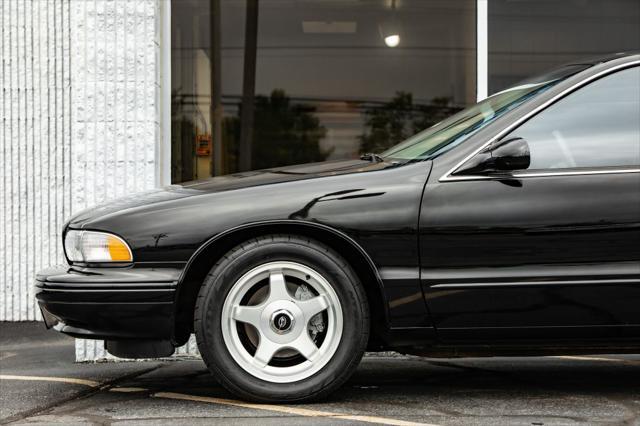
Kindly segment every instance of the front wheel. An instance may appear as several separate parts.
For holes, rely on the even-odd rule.
[[[369,317],[366,297],[358,278],[344,259],[331,249],[316,241],[284,234],[258,238],[234,248],[212,268],[199,293],[195,311],[195,330],[199,349],[206,364],[223,385],[242,398],[264,402],[300,402],[322,397],[340,385],[353,373],[368,343]]]

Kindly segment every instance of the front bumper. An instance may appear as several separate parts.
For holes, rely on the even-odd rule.
[[[174,329],[174,297],[181,268],[176,267],[150,268],[134,266],[125,268],[82,268],[62,266],[44,270],[37,275],[35,286],[36,297],[47,327],[75,337],[110,340],[142,339],[159,340],[171,340]]]

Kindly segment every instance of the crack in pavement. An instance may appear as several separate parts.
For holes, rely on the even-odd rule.
[[[432,424],[375,416],[324,411],[284,405],[260,404],[222,398],[186,394],[170,392],[154,392],[144,388],[122,388],[136,392],[147,397],[196,402],[202,402],[248,409],[280,413],[295,417],[318,418],[326,418],[367,423],[383,424],[399,426],[438,426]],[[46,380],[58,382],[62,381],[74,384],[83,384],[90,387],[89,391],[77,394],[70,398],[51,404],[47,407],[43,407],[18,414],[4,420],[1,424],[7,424],[22,420],[34,419],[39,416],[46,417],[46,413],[51,413],[54,409],[58,409],[57,416],[68,415],[86,419],[102,425],[108,425],[112,423],[112,419],[103,415],[83,413],[73,416],[78,410],[87,408],[87,404],[81,407],[74,407],[72,403],[89,397],[101,391],[109,391],[122,392],[113,386],[118,383],[145,374],[163,367],[163,364],[145,371],[133,373],[98,385],[97,382],[67,378],[35,376],[23,376],[25,380]],[[20,380],[20,376],[1,376],[9,380]],[[68,408],[59,409],[70,404]]]
[[[129,418],[112,418],[109,413],[84,413],[83,408],[98,406],[101,402],[96,398],[89,399],[87,403],[77,402],[103,391],[118,393],[129,401],[146,400],[157,398],[223,405],[263,411],[254,415],[258,418],[272,418],[274,412],[284,414],[295,422],[313,422],[313,418],[337,421],[352,421],[401,425],[412,425],[422,421],[447,422],[451,420],[489,422],[492,417],[499,417],[514,422],[530,419],[533,424],[552,422],[568,422],[588,423],[613,421],[617,424],[628,425],[639,424],[640,406],[634,398],[635,390],[631,380],[627,387],[620,388],[615,376],[609,380],[593,382],[591,386],[583,387],[581,370],[569,377],[573,381],[566,383],[562,380],[548,380],[537,371],[535,364],[533,370],[506,370],[489,368],[492,364],[482,367],[449,361],[417,358],[412,358],[434,366],[439,371],[437,384],[442,384],[452,378],[457,382],[468,373],[474,383],[479,383],[484,386],[485,381],[498,380],[503,386],[498,389],[512,394],[526,388],[524,398],[545,398],[539,406],[527,407],[524,412],[520,408],[500,410],[490,409],[480,413],[466,413],[466,407],[456,411],[437,398],[420,400],[429,405],[431,414],[421,416],[399,414],[404,420],[360,414],[362,410],[351,413],[334,412],[330,407],[327,411],[315,410],[311,407],[253,404],[235,400],[197,395],[198,390],[190,392],[195,394],[177,393],[164,391],[168,380],[191,381],[210,374],[205,370],[184,373],[162,370],[162,381],[142,377],[134,383],[121,383],[125,380],[135,378],[169,365],[161,364],[147,370],[124,375],[110,381],[85,383],[92,388],[85,392],[55,403],[13,416],[13,421],[69,421],[75,418],[102,425],[109,425],[125,421]],[[552,409],[546,414],[537,410],[556,397],[560,398],[566,395],[575,396],[575,400],[584,405],[582,398],[597,397],[617,405],[615,417],[606,418],[608,411],[598,412],[584,411],[570,412]],[[618,360],[614,358],[593,358],[584,357],[585,361],[607,361],[608,365],[627,366],[617,374],[626,374],[631,365],[638,365],[636,360]],[[375,387],[394,388],[407,385],[403,383],[388,384],[383,383]],[[426,374],[424,378],[413,383],[429,386]],[[230,416],[219,417],[240,420],[249,416]],[[21,376],[32,380],[48,378],[39,376]],[[612,367],[605,367],[599,374],[607,374]],[[173,417],[160,418],[169,422],[177,421]],[[474,401],[478,395],[472,394],[469,401]],[[599,393],[601,384],[607,392]],[[432,367],[424,370],[431,373]],[[71,383],[78,379],[67,379]],[[0,423],[7,423],[7,418]],[[593,417],[580,416],[588,414]],[[461,388],[456,384],[456,390]]]
[[[81,390],[77,393],[68,397],[45,405],[21,412],[0,420],[0,425],[5,425],[26,419],[52,410],[74,401],[89,397],[99,392],[106,390],[123,381],[131,379],[151,372],[161,368],[165,365],[161,364],[156,366],[140,371],[123,375],[116,378],[107,380],[99,383],[95,386],[85,383],[84,384],[88,389]],[[30,380],[35,380],[32,375]],[[82,384],[77,381],[74,384]],[[40,377],[41,380],[46,377]],[[54,381],[59,381],[61,380],[51,380]],[[13,376],[17,378],[18,376]],[[52,378],[59,379],[61,378]]]

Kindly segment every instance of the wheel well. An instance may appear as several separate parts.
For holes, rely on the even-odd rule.
[[[176,299],[174,343],[180,345],[186,342],[193,331],[193,319],[195,303],[200,288],[208,272],[218,260],[234,247],[243,242],[257,237],[272,234],[291,234],[313,238],[325,244],[335,250],[348,261],[358,276],[365,290],[370,308],[371,327],[369,348],[375,348],[382,344],[380,338],[387,325],[387,307],[378,275],[375,267],[358,246],[347,237],[336,231],[316,225],[295,224],[287,223],[276,223],[249,226],[224,234],[202,249],[191,259],[179,284]]]

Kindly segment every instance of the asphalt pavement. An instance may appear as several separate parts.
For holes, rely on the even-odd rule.
[[[345,386],[323,402],[298,405],[259,405],[240,401],[222,388],[199,360],[126,362],[75,363],[73,339],[45,329],[41,323],[0,323],[0,424],[45,424],[86,425],[224,424],[239,425],[354,424],[511,425],[564,425],[587,424],[640,425],[640,356],[617,355],[517,358],[433,359],[397,355],[367,356],[353,377]]]

